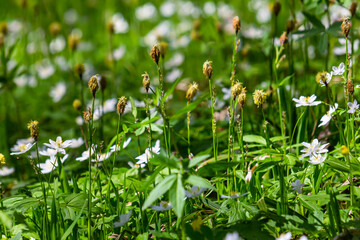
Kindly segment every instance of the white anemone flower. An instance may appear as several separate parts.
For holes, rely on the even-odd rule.
[[[5,166],[4,165],[1,169],[0,167],[0,176],[7,176],[12,174],[13,172],[14,174],[15,169],[13,168],[9,168]]]
[[[79,161],[84,161],[89,159],[89,151],[88,149],[83,152],[81,157],[77,157],[76,160]],[[95,154],[96,146],[94,145],[92,145],[91,154],[93,157]],[[95,159],[90,160],[92,161]]]
[[[322,103],[320,102],[322,101],[315,101],[317,97],[317,96],[313,94],[312,96],[308,97],[302,96],[298,99],[294,98],[292,99],[295,103],[296,101],[296,107],[307,106],[315,106]]]
[[[53,171],[58,165],[58,164],[57,160],[55,156],[51,156],[49,160],[48,158],[45,162],[46,163],[39,163],[39,165],[38,165],[41,170],[41,171],[43,174],[47,174]],[[67,159],[69,155],[67,154],[60,158],[60,160],[62,163]]]
[[[302,158],[310,156],[325,153],[329,151],[325,148],[328,147],[329,143],[321,145],[321,143],[319,143],[318,139],[314,139],[311,143],[302,142],[302,144],[305,148],[300,151],[303,153],[305,153],[300,156]]]
[[[113,14],[112,21],[114,25],[114,31],[116,34],[121,33],[125,33],[127,32],[129,28],[129,24],[128,23],[120,13]]]
[[[120,151],[120,149],[119,145],[114,145],[110,147],[110,152]],[[131,141],[131,140],[130,136],[123,144],[123,148],[121,149],[124,149],[128,146]]]
[[[63,142],[61,135],[56,138],[56,141],[49,139],[50,144],[46,143],[43,144],[46,146],[55,149],[59,153],[65,154],[66,153],[65,148],[69,147],[72,143],[72,141],[71,140],[67,140]]]
[[[59,82],[51,89],[49,94],[50,96],[53,100],[53,102],[57,103],[58,102],[62,99],[66,92],[66,84],[63,82]]]
[[[120,221],[118,222],[114,222],[114,228],[117,228],[122,226],[128,222],[129,221],[132,214],[132,209],[126,214],[124,214],[120,215]]]
[[[77,139],[75,138],[71,139],[71,143],[72,142],[70,146],[68,147],[73,148],[77,148],[83,145],[84,144],[84,140],[80,137]]]
[[[14,146],[11,150],[13,151],[13,152],[9,154],[11,155],[19,155],[25,153],[31,149],[35,144],[36,143],[28,143],[26,144],[19,144]]]
[[[353,113],[351,114],[355,113],[355,111],[359,109],[359,103],[358,105],[356,98],[353,103],[349,102],[348,103],[349,108],[351,108],[346,112],[349,113]]]
[[[96,159],[93,159],[90,161],[95,162],[101,162],[107,159],[111,156],[112,152],[107,152],[109,153],[103,153],[99,154],[101,153],[97,154],[97,155]]]
[[[334,66],[333,65],[332,70],[331,74],[336,76],[337,75],[343,75],[343,74],[345,71],[345,65],[342,61],[342,63],[340,63],[339,67]]]
[[[243,239],[239,236],[238,232],[235,232],[231,233],[227,233],[224,239],[225,240],[239,240]]]
[[[296,181],[291,183],[292,188],[293,186],[293,191],[294,191],[300,194],[302,193],[302,189],[305,185],[306,184],[302,183],[301,182],[298,178]]]
[[[320,154],[314,154],[310,156],[310,158],[309,162],[315,165],[317,165],[325,161],[326,160],[327,154],[322,155]]]
[[[51,65],[49,61],[44,60],[42,63],[36,65],[36,69],[38,74],[41,79],[46,79],[53,75],[55,73],[55,69],[54,66]]]
[[[291,232],[286,232],[288,233],[282,234],[277,238],[275,239],[278,240],[291,240],[292,235]]]
[[[308,240],[307,236],[303,235],[302,235],[299,240]]]
[[[138,164],[142,167],[146,167],[145,166],[149,159],[153,157],[153,154],[159,154],[160,152],[160,140],[157,140],[154,147],[151,148],[151,151],[148,147],[145,151],[145,153],[135,158],[139,161],[135,163]]]
[[[189,191],[185,190],[185,193],[186,197],[192,198],[200,196],[202,192],[203,193],[206,189],[207,188],[201,188],[197,186],[192,186],[192,187]]]
[[[333,114],[336,110],[338,108],[338,104],[336,103],[335,102],[334,106],[330,106],[330,108],[328,112],[324,115],[322,117],[320,120],[321,122],[318,127],[324,126],[325,125],[330,122],[331,118],[332,118]]]
[[[171,209],[172,207],[171,203],[170,202],[162,201],[161,201],[159,205],[160,206],[154,205],[150,205],[150,209],[151,208],[156,211],[166,211]]]
[[[48,148],[45,150],[39,151],[39,155],[46,156],[50,156],[48,157],[55,156],[57,154],[57,150],[56,150],[52,148]]]

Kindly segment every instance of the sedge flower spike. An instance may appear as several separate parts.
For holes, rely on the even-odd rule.
[[[294,98],[292,99],[295,103],[296,101],[296,107],[307,106],[315,106],[321,104],[321,101],[315,101],[317,97],[317,96],[313,94],[309,97],[302,96],[298,99]]]
[[[257,105],[258,108],[263,105],[266,101],[267,97],[267,94],[261,90],[255,90],[255,93],[254,91],[253,96],[254,104]]]
[[[99,80],[98,75],[93,75],[90,79],[88,83],[89,88],[92,94],[93,98],[95,98],[95,95],[99,88],[99,83],[98,85]]]
[[[325,71],[323,72],[319,72],[316,76],[316,82],[320,84],[323,88],[323,86],[328,86],[328,85],[330,82],[332,78],[333,72],[329,73]]]
[[[205,61],[203,65],[203,73],[209,80],[211,77],[213,72],[212,65],[212,61]]]
[[[30,134],[32,138],[36,141],[37,141],[39,134],[39,125],[38,127],[39,122],[37,121],[30,121],[27,126],[27,127],[30,131]]]
[[[189,101],[195,96],[198,90],[198,84],[196,82],[192,82],[194,83],[190,84],[186,94],[186,97],[188,100]]]
[[[125,108],[127,104],[127,98],[123,96],[120,98],[119,99],[117,105],[117,113],[120,115],[124,114]]]

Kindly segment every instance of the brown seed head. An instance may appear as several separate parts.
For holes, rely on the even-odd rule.
[[[143,79],[142,82],[144,88],[147,94],[150,86],[150,78],[147,72],[143,73],[145,74],[142,74]]]
[[[194,83],[190,84],[186,94],[186,97],[188,100],[189,101],[195,96],[198,90],[198,84],[196,82],[192,82]]]
[[[288,21],[286,25],[286,30],[287,34],[291,32],[295,29],[296,22],[292,19]]]
[[[95,75],[91,77],[88,83],[89,88],[93,96],[94,99],[95,97],[95,95],[99,87],[98,82],[98,77],[99,76]]]
[[[119,99],[117,105],[117,111],[119,115],[122,115],[124,113],[127,102],[127,98],[123,96],[120,98]]]
[[[55,37],[56,36],[60,33],[61,29],[61,27],[60,23],[56,22],[54,22],[50,24],[49,29],[51,35]]]
[[[355,1],[353,1],[349,9],[350,12],[352,17],[356,14],[357,6],[357,2]]]
[[[257,105],[258,108],[263,105],[266,101],[267,97],[267,94],[261,90],[255,90],[255,92],[253,94],[253,98],[255,105]]]
[[[352,96],[354,92],[354,86],[351,80],[348,80],[347,83],[347,90]]]
[[[156,45],[155,44],[151,50],[150,55],[154,62],[158,65],[158,64],[160,57],[160,51],[158,46]]]
[[[83,64],[81,63],[77,63],[74,67],[74,68],[75,73],[80,77],[78,78],[82,79],[82,76],[85,70],[85,68]]]
[[[5,157],[4,155],[0,153],[0,164],[6,164]]]
[[[110,20],[107,24],[107,30],[111,36],[112,35],[113,35],[115,30],[114,29],[114,22]]]
[[[92,119],[92,115],[90,107],[88,111],[84,111],[83,114],[83,118],[86,123],[89,123]]]
[[[161,57],[164,59],[168,49],[168,43],[167,43],[164,41],[163,41],[159,43],[159,48]]]
[[[235,31],[236,34],[240,31],[241,27],[241,23],[239,17],[237,16],[236,15],[233,19],[233,27]]]
[[[70,34],[68,37],[68,45],[71,51],[72,51],[76,50],[80,41],[79,37],[75,34]]]
[[[246,101],[246,92],[247,92],[245,87],[243,87],[241,93],[239,94],[238,101],[240,108],[243,109],[245,105]]]
[[[288,39],[287,34],[288,33],[284,32],[283,33],[280,37],[280,43],[283,47],[286,43],[287,45]]]
[[[349,19],[347,18],[345,18],[342,23],[341,26],[342,31],[346,38],[347,38],[351,29],[351,23]]]
[[[0,22],[0,34],[1,32],[4,36],[7,35],[8,31],[7,23],[5,22]]]
[[[213,71],[211,64],[212,64],[212,61],[205,61],[203,65],[203,74],[209,79],[211,78]]]
[[[239,97],[240,93],[241,95],[242,89],[243,88],[241,83],[240,82],[236,82],[231,88],[231,92],[233,100],[235,100],[238,95]]]
[[[3,35],[0,31],[0,48],[4,45],[5,41],[5,38],[4,33]]]
[[[32,138],[36,141],[37,141],[39,134],[39,125],[38,127],[39,122],[37,121],[30,121],[27,126],[27,127],[30,131],[30,134]]]
[[[272,12],[275,16],[279,16],[277,15],[279,14],[281,9],[281,5],[279,1],[277,1],[273,3],[270,5],[270,8]]]
[[[82,104],[80,100],[79,99],[75,99],[73,102],[73,108],[78,111],[80,111],[82,106]]]
[[[103,74],[100,79],[100,88],[103,93],[106,88],[107,86],[107,81],[105,76]]]

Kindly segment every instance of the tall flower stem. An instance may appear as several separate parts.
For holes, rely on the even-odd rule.
[[[89,155],[88,163],[89,179],[88,199],[88,237],[90,240],[92,235],[91,228],[91,211],[92,203],[91,180],[92,180],[91,175],[91,159],[92,151],[91,153],[93,141],[93,117],[91,117],[91,121],[90,119],[88,126],[89,142],[89,149],[88,147]],[[95,97],[93,97],[92,102],[91,116],[93,116],[94,111]]]
[[[190,143],[191,139],[190,141],[190,121],[191,113],[189,110],[187,113],[187,132],[188,148],[188,155],[189,157],[191,153],[190,146],[191,146]],[[189,106],[189,99],[187,102],[187,106]]]
[[[148,148],[151,149],[152,149],[152,138],[151,123],[150,106],[150,102],[149,95],[147,92],[146,99],[146,113],[149,121],[148,130]]]

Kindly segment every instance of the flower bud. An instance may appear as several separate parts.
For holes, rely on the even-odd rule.
[[[75,99],[73,102],[73,108],[78,111],[80,111],[82,106],[82,104],[80,100],[79,99]]]
[[[74,68],[75,73],[80,77],[78,78],[82,79],[82,76],[85,70],[85,68],[83,64],[81,63],[77,63],[74,67]]]
[[[49,29],[50,34],[55,37],[56,36],[60,33],[61,29],[61,27],[60,23],[56,22],[54,22],[50,24]]]
[[[77,49],[80,39],[79,38],[76,34],[70,34],[68,37],[68,45],[71,51],[73,51]]]
[[[212,61],[205,61],[203,65],[203,74],[209,79],[211,78],[213,71],[211,64],[212,64]]]
[[[102,92],[103,93],[107,86],[107,81],[105,76],[103,74],[100,79],[100,88]]]
[[[95,97],[95,95],[99,87],[98,83],[98,79],[97,75],[95,75],[91,77],[88,83],[89,88],[93,96],[94,99]]]
[[[39,134],[39,130],[38,121],[30,121],[27,126],[27,127],[30,131],[30,134],[32,138],[36,141],[37,141]]]
[[[272,13],[276,16],[278,16],[278,13],[279,15],[281,9],[281,5],[279,1],[275,1],[277,2],[272,3],[270,8]]]
[[[168,43],[167,43],[163,41],[161,43],[160,41],[159,48],[161,57],[164,59],[168,49]]]
[[[343,145],[344,146],[341,146],[340,150],[343,155],[348,155],[349,153],[349,148],[347,146]]]
[[[346,38],[348,37],[351,27],[351,23],[348,18],[345,18],[342,23],[341,26],[342,31]]]
[[[124,113],[127,102],[127,98],[123,96],[120,98],[119,99],[117,105],[117,111],[119,115],[122,115]]]
[[[83,114],[83,118],[86,123],[89,123],[92,119],[92,114],[90,108],[88,111],[84,111]]]
[[[115,30],[114,27],[114,22],[113,21],[109,21],[107,24],[107,30],[111,36],[112,35],[113,35]]]
[[[0,153],[0,164],[6,164],[5,157],[4,155]]]
[[[356,15],[357,6],[357,2],[356,1],[352,2],[352,3],[349,9],[350,12],[352,17],[354,17],[355,13]]]
[[[0,22],[0,33],[2,33],[5,37],[7,35],[8,31],[7,23],[5,22]]]
[[[288,21],[286,25],[286,32],[287,34],[291,32],[295,29],[296,22],[292,19]]]
[[[258,108],[263,105],[266,101],[267,97],[267,94],[262,91],[264,90],[255,90],[255,93],[254,91],[253,96],[254,104],[257,105]]]
[[[242,90],[242,84],[240,82],[236,82],[231,88],[231,92],[233,100],[235,100],[237,96],[239,96]]]
[[[159,60],[160,56],[160,51],[158,46],[156,45],[155,44],[151,50],[150,55],[154,62],[158,65]]]
[[[192,82],[194,83],[190,84],[186,94],[186,97],[188,100],[189,101],[195,96],[198,90],[198,84],[196,82]]]
[[[146,71],[143,75],[142,73],[143,79],[142,83],[144,88],[147,94],[150,86],[150,78],[147,72]]]
[[[284,32],[283,33],[280,37],[280,43],[283,47],[286,43],[287,45],[288,39],[287,34],[288,33]]]
[[[235,16],[233,19],[233,27],[235,31],[236,34],[240,31],[241,27],[241,23],[238,16]]]

